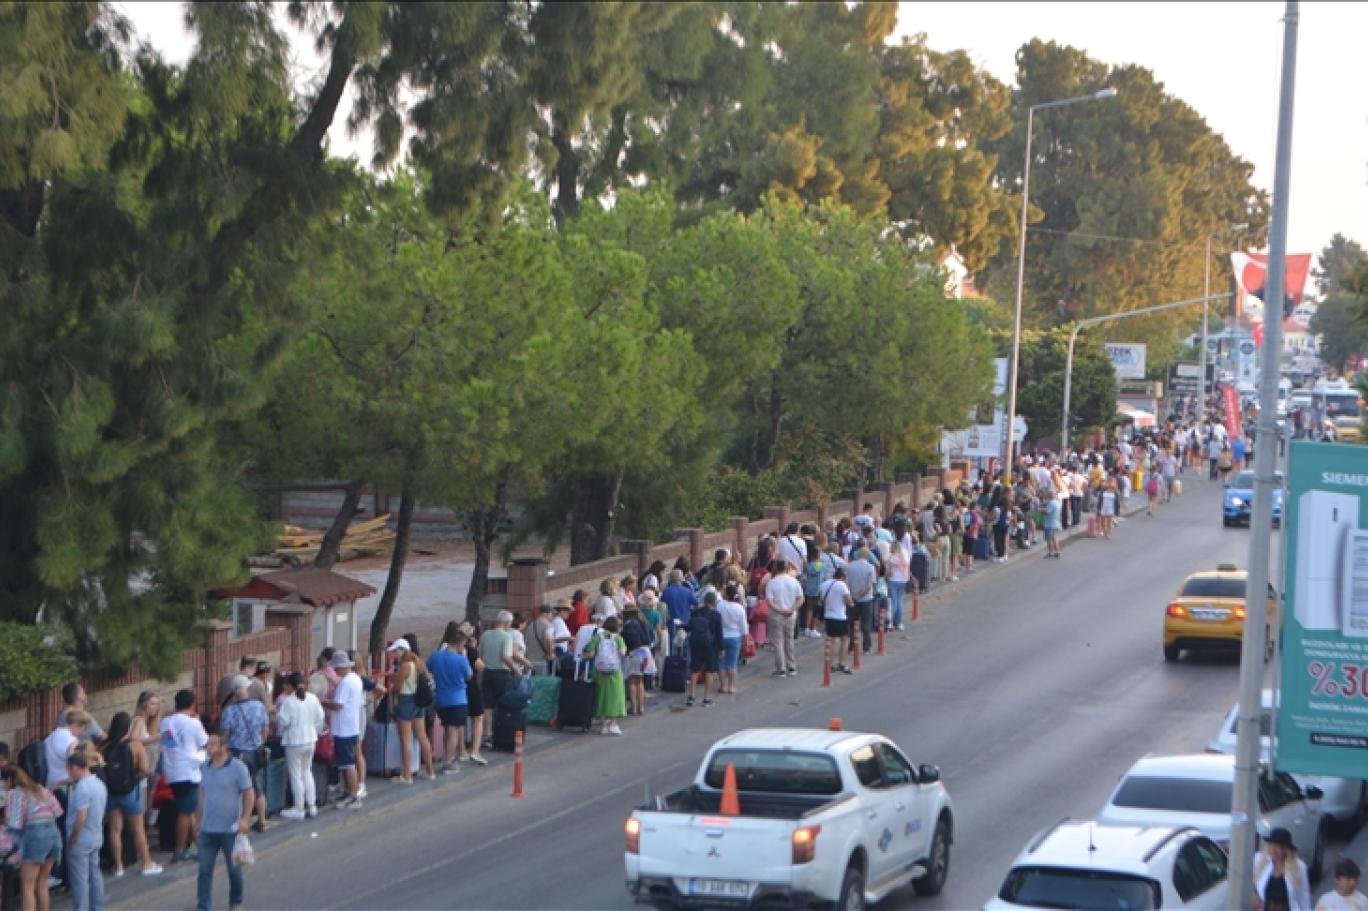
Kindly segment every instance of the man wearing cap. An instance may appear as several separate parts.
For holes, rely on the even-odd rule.
[[[528,658],[532,661],[532,674],[554,674],[555,649],[553,609],[551,605],[543,603],[539,608],[537,615],[529,624],[525,632]]]
[[[553,643],[553,653],[557,658],[567,653],[571,650],[574,638],[566,619],[572,610],[568,599],[562,598],[555,602],[551,636]]]
[[[233,757],[241,761],[249,772],[255,791],[256,831],[264,833],[266,819],[265,774],[269,758],[262,749],[269,734],[270,721],[265,705],[251,695],[251,681],[241,674],[233,679],[234,698],[224,708],[220,718],[219,731],[225,739]]]
[[[329,710],[329,724],[333,735],[336,766],[342,778],[346,797],[334,806],[338,808],[361,809],[362,803],[359,793],[359,777],[357,769],[357,751],[360,735],[360,726],[364,697],[361,679],[354,671],[352,661],[344,651],[338,651],[332,656],[330,667],[339,674],[339,679],[330,697],[321,701],[324,707]]]

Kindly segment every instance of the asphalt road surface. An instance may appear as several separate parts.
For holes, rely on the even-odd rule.
[[[939,764],[955,804],[957,829],[947,890],[937,899],[917,899],[905,888],[882,907],[976,908],[995,892],[1014,856],[1035,832],[1064,816],[1090,818],[1128,765],[1147,752],[1200,752],[1236,696],[1238,668],[1234,656],[1162,661],[1160,635],[1163,608],[1185,574],[1223,562],[1246,564],[1249,531],[1221,529],[1219,488],[1187,473],[1186,492],[1151,519],[1139,514],[1122,522],[1111,541],[1074,539],[1059,560],[1045,560],[1040,546],[938,598],[926,599],[921,623],[890,640],[889,656],[867,658],[862,672],[821,690],[818,653],[809,646],[796,679],[775,681],[756,673],[744,680],[739,694],[707,710],[656,711],[626,724],[623,738],[534,732],[527,762],[525,798],[512,800],[508,760],[403,790],[402,797],[371,801],[363,813],[325,809],[318,823],[281,823],[260,843],[258,864],[248,871],[247,907],[259,909],[418,909],[423,908],[594,909],[630,907],[622,873],[622,821],[650,786],[659,792],[686,786],[709,743],[740,728],[758,725],[825,726],[832,715],[842,718],[846,729],[879,731],[897,740],[913,761]],[[127,908],[192,908],[194,877],[179,876],[146,889],[140,882],[110,895]],[[226,882],[219,867],[215,907],[226,905]]]

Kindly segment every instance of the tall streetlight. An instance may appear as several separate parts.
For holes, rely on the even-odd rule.
[[[1116,89],[1108,87],[1091,94],[1035,104],[1029,107],[1024,161],[1016,291],[1014,313],[1014,325],[1009,388],[1009,411],[1006,432],[1006,455],[1004,465],[1004,480],[1011,481],[1014,456],[1014,433],[1016,417],[1019,361],[1023,302],[1025,256],[1027,236],[1027,220],[1029,204],[1029,188],[1032,158],[1033,120],[1036,111],[1117,96]],[[1061,440],[1061,449],[1068,442]]]
[[[1208,321],[1209,307],[1204,304],[1203,309],[1202,337],[1200,349],[1200,373],[1201,403],[1199,407],[1199,417],[1205,416],[1207,398],[1209,394],[1207,382],[1208,340]],[[1230,233],[1239,234],[1247,230],[1249,226],[1246,222],[1211,232],[1206,235],[1204,266],[1204,297],[1210,298],[1210,279],[1211,275],[1210,262],[1212,239]]]

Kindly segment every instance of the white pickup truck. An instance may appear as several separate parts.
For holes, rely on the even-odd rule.
[[[860,909],[910,882],[920,895],[938,895],[947,877],[954,824],[951,802],[936,766],[914,766],[890,740],[878,735],[810,729],[752,729],[736,733],[712,745],[690,787],[643,804],[626,820],[626,889],[636,900],[662,907],[805,907],[814,903],[832,904],[840,911]],[[740,815],[720,814],[727,765],[735,767]]]

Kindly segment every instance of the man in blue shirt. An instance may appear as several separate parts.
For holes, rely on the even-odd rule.
[[[468,760],[480,765],[487,763],[479,753],[479,743],[474,745],[471,753],[467,756],[464,733],[468,709],[468,685],[474,673],[465,653],[467,637],[453,620],[448,625],[442,646],[427,659],[426,665],[434,684],[434,704],[445,731],[443,774],[459,772],[458,762]]]
[[[264,833],[266,818],[265,778],[266,765],[260,752],[270,732],[270,720],[265,705],[253,696],[250,678],[238,674],[232,681],[234,693],[233,701],[224,706],[219,723],[219,729],[226,739],[231,754],[246,766],[251,777],[256,794],[256,831]]]
[[[232,755],[225,739],[219,733],[208,736],[207,751],[210,760],[203,765],[196,816],[199,830],[199,863],[197,887],[197,911],[210,911],[212,903],[212,883],[217,854],[221,851],[224,855],[230,886],[229,909],[241,908],[244,900],[244,887],[242,869],[233,859],[234,842],[237,835],[247,833],[255,795],[250,774],[246,766]]]
[[[682,571],[677,569],[670,572],[669,584],[661,594],[660,599],[666,606],[669,616],[672,636],[676,629],[686,626],[694,609],[700,605],[697,594],[685,584]]]

